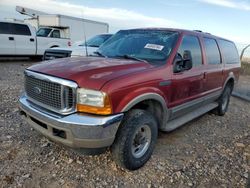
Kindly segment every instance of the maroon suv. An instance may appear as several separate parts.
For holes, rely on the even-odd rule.
[[[121,30],[102,45],[93,57],[66,58],[54,60],[29,67],[25,71],[25,92],[20,98],[20,106],[21,112],[35,129],[50,139],[75,149],[95,149],[111,147],[112,155],[115,161],[121,166],[131,170],[137,169],[146,163],[152,154],[157,139],[158,131],[171,131],[183,125],[189,121],[211,110],[219,115],[224,115],[227,110],[232,90],[239,76],[240,62],[238,53],[233,42],[213,35],[197,31],[191,31],[175,29],[167,29],[151,28],[144,29]]]

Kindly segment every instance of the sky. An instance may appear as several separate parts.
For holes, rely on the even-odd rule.
[[[15,11],[15,6],[22,6],[53,14],[61,14],[95,20],[109,23],[111,34],[121,29],[144,27],[168,27],[181,28],[193,30],[201,30],[219,36],[233,40],[237,45],[240,51],[245,45],[250,44],[250,0],[152,0],[102,0],[26,0],[0,0],[0,20],[6,18],[12,18],[23,19],[24,17]],[[246,52],[250,54],[250,49]]]

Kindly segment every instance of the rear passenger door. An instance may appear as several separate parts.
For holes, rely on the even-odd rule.
[[[172,118],[175,118],[189,111],[193,108],[201,105],[201,102],[193,102],[193,99],[198,99],[202,95],[203,89],[203,83],[204,71],[202,53],[199,37],[190,35],[184,35],[180,46],[178,50],[178,55],[185,56],[185,52],[188,50],[191,55],[193,66],[190,70],[184,71],[177,73],[173,73],[171,88],[171,106],[169,106],[174,108],[173,112],[174,114]]]
[[[11,29],[14,35],[14,39],[16,44],[16,55],[35,55],[36,51],[36,43],[35,36],[32,36],[32,34],[29,27],[27,25],[21,24],[12,24],[12,28]]]
[[[10,23],[0,22],[0,55],[15,55],[15,45],[14,36],[11,32]]]
[[[212,38],[203,38],[203,39],[205,58],[206,65],[204,66],[206,67],[205,74],[204,79],[205,77],[204,90],[205,94],[208,94],[219,90],[222,89],[223,75],[223,67],[220,52],[216,40]]]

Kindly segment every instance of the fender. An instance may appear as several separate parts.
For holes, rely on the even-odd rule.
[[[162,121],[161,126],[166,125],[164,124],[168,121],[170,114],[165,100],[164,97],[157,93],[147,92],[149,93],[144,93],[137,96],[128,102],[126,106],[125,105],[121,111],[121,112],[125,112],[129,110],[134,106],[139,103],[146,100],[154,100],[160,103],[163,110],[163,123]]]
[[[49,42],[51,43],[47,44],[47,49],[52,47],[55,46],[59,47],[62,46],[61,43],[60,43],[56,41],[57,42],[53,41],[55,42]]]
[[[233,72],[230,72],[228,75],[227,79],[225,81],[223,86],[223,90],[221,91],[225,91],[224,90],[226,86],[226,85],[230,79],[233,79],[235,83],[235,77]]]
[[[167,106],[165,101],[163,97],[156,93],[145,93],[143,94],[142,94],[132,99],[122,110],[122,112],[125,112],[132,108],[133,106],[143,101],[148,100],[154,100],[158,101],[161,105],[163,109],[167,109]]]

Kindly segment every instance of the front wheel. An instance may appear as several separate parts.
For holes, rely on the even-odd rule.
[[[111,148],[112,152],[112,156],[116,163],[122,167],[131,170],[135,170],[141,167],[148,161],[151,156],[157,139],[158,133],[158,128],[157,123],[155,119],[151,114],[143,110],[139,110],[135,109],[137,110],[132,110],[126,114],[124,120],[121,125],[117,133],[115,141]]]

